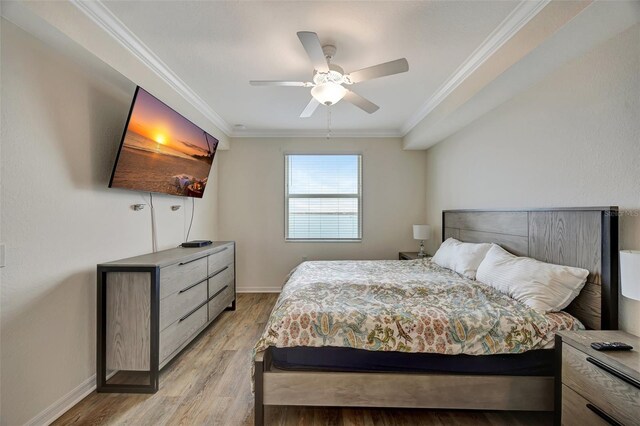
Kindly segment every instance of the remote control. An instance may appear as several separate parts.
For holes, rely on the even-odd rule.
[[[624,351],[631,350],[634,348],[626,343],[620,342],[595,342],[591,343],[591,347],[596,350],[601,351]]]

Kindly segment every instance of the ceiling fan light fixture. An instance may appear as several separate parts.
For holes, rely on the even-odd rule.
[[[341,85],[336,83],[331,82],[327,82],[316,86],[311,89],[311,94],[316,100],[322,104],[329,106],[335,104],[341,100],[347,93],[347,89]]]

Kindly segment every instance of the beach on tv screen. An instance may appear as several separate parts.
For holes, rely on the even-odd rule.
[[[125,132],[110,186],[140,191],[163,193],[181,196],[202,197],[205,189],[217,146],[219,141],[214,138],[140,87],[135,97],[128,125]]]

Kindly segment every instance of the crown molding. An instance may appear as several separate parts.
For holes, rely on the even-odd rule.
[[[209,104],[192,89],[164,62],[99,0],[88,1],[80,0],[69,0],[73,5],[165,82],[177,93],[198,110],[227,136],[238,138],[261,137],[326,137],[326,130],[315,129],[305,130],[282,129],[278,130],[265,129],[249,130],[236,130],[213,110]],[[332,137],[368,137],[372,138],[403,137],[427,116],[506,42],[545,7],[552,0],[523,0],[474,51],[417,111],[397,130],[337,130],[332,132]]]
[[[99,0],[88,1],[78,0],[68,0],[72,4],[144,64],[153,72],[170,86],[176,92],[186,100],[229,137],[232,131],[231,126],[223,119],[192,89],[165,63],[121,21]]]
[[[489,58],[497,51],[528,22],[540,12],[552,0],[523,0],[492,32],[435,92],[405,123],[401,128],[401,135],[404,136],[426,117]]]
[[[258,129],[236,130],[235,128],[229,136],[233,138],[327,138],[327,129]],[[379,130],[331,130],[331,138],[398,138],[402,137],[400,130],[390,130],[383,129]]]

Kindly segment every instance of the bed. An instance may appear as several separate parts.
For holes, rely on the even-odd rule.
[[[513,253],[552,263],[581,267],[589,271],[586,285],[565,313],[540,314],[489,288],[436,265],[429,260],[349,262],[311,262],[303,264],[293,272],[274,309],[255,353],[255,424],[263,424],[264,405],[356,406],[510,410],[554,410],[553,345],[555,332],[562,329],[616,329],[617,322],[617,207],[600,208],[554,209],[515,211],[443,211],[443,240],[450,237],[467,242],[490,242],[499,244]],[[456,323],[444,321],[454,318]]]

